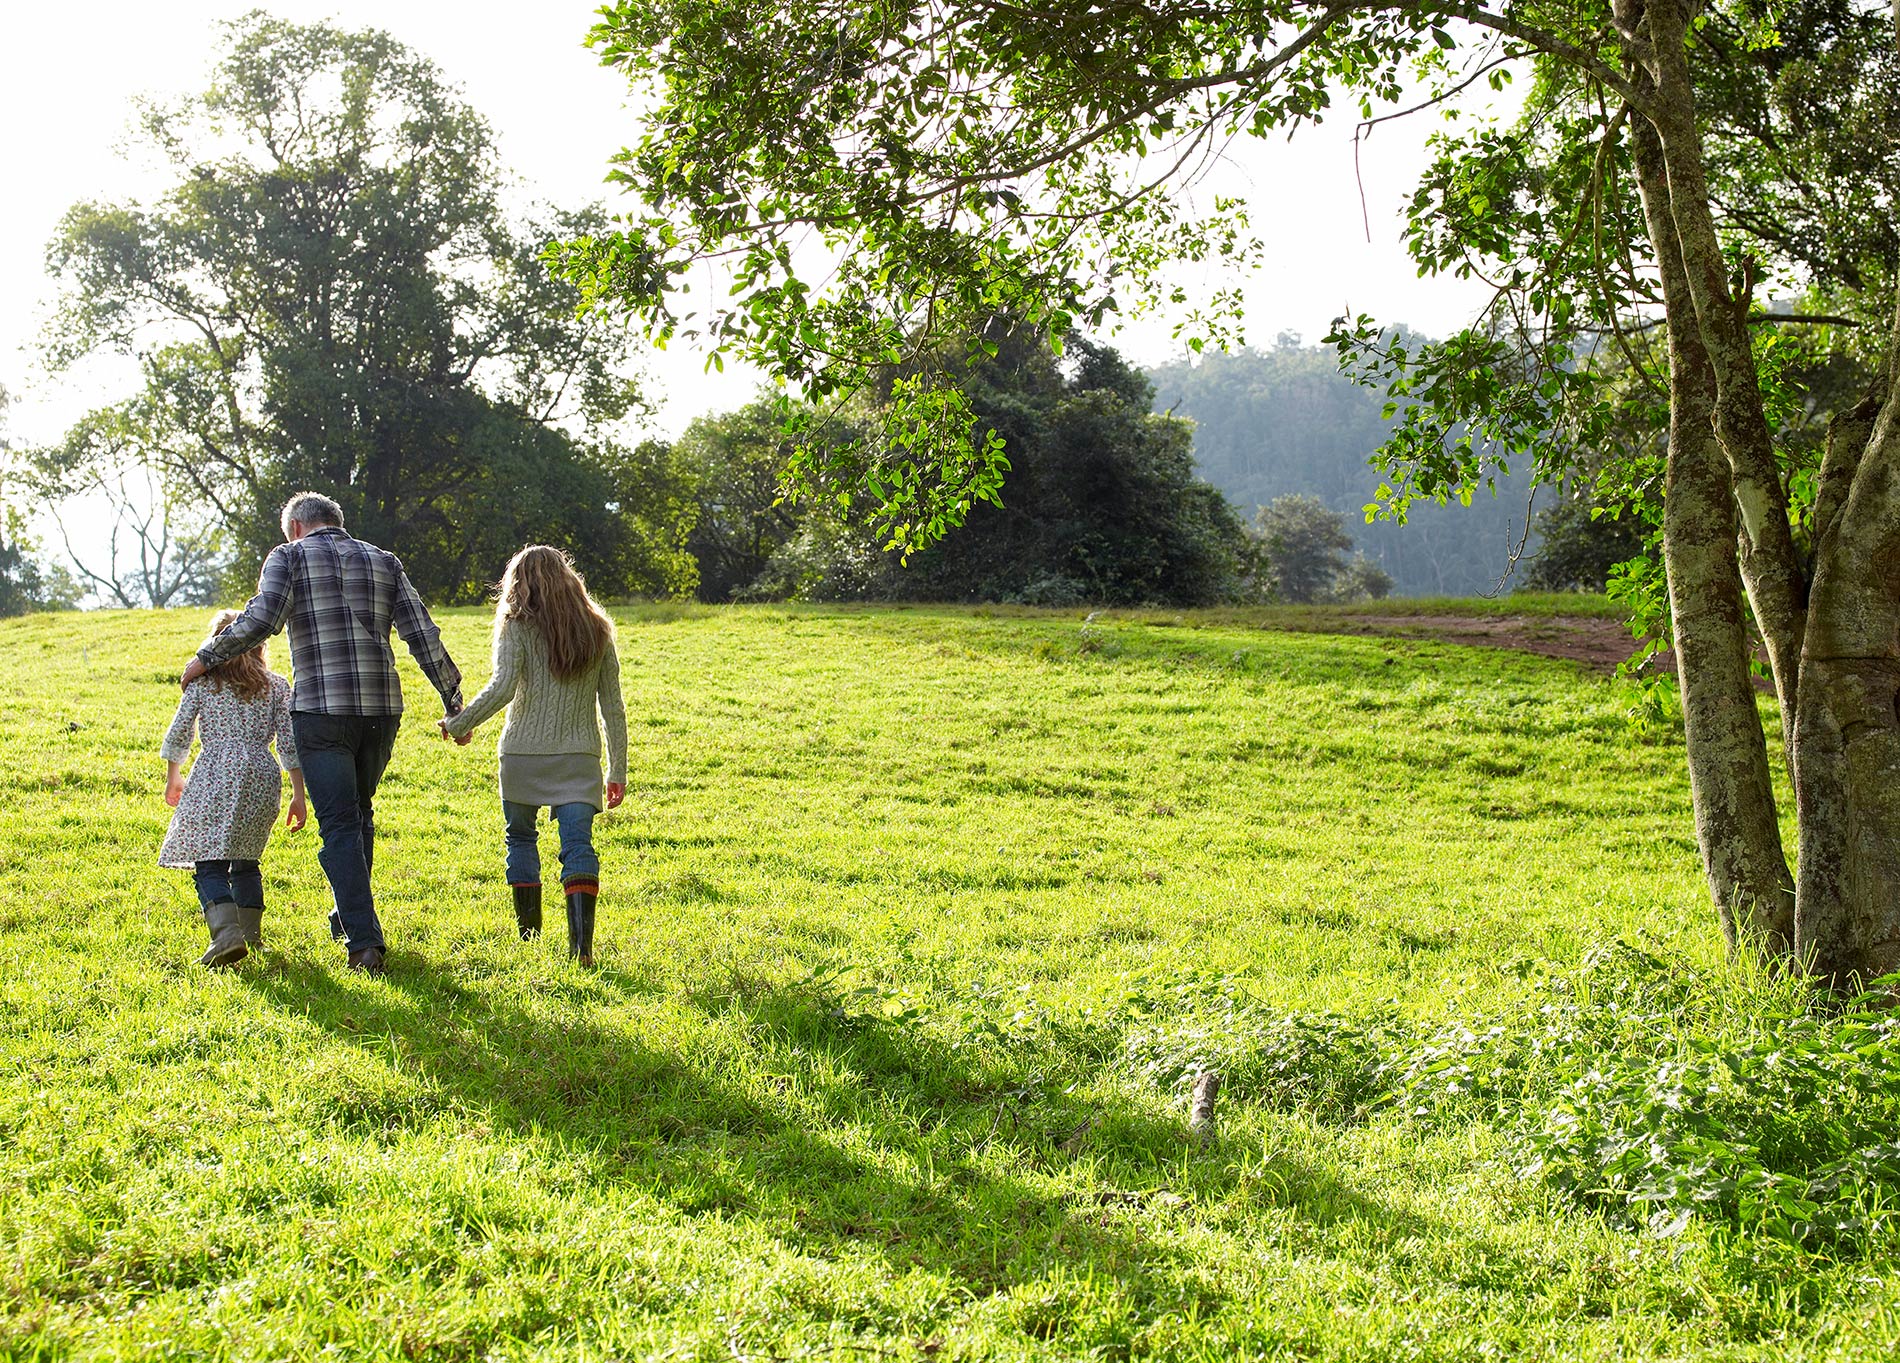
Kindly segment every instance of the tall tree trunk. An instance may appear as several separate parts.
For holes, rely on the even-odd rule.
[[[1812,955],[1814,969],[1840,986],[1900,969],[1900,302],[1899,297],[1886,374],[1869,401],[1832,424],[1817,509],[1815,579],[1803,649],[1801,694],[1795,728],[1795,779],[1800,826],[1800,872],[1796,906],[1797,948]]]
[[[1741,522],[1739,560],[1756,621],[1768,652],[1782,714],[1784,755],[1792,771],[1793,720],[1796,712],[1807,593],[1806,575],[1794,545],[1786,495],[1758,381],[1746,315],[1747,300],[1730,293],[1727,268],[1711,210],[1692,78],[1686,51],[1687,28],[1697,7],[1692,0],[1648,0],[1645,10],[1655,129],[1661,137],[1668,178],[1670,211],[1698,330],[1717,379],[1712,426],[1731,467],[1734,497]]]
[[[1776,959],[1794,947],[1794,887],[1782,847],[1760,714],[1751,682],[1730,473],[1711,424],[1717,382],[1702,343],[1669,209],[1669,185],[1661,142],[1654,128],[1640,117],[1631,121],[1633,159],[1648,227],[1658,258],[1667,315],[1671,420],[1666,475],[1663,550],[1669,590],[1698,844],[1725,938],[1732,950],[1741,944]]]

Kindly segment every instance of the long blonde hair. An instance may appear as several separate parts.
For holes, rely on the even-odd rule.
[[[496,632],[507,619],[533,625],[546,646],[550,670],[557,679],[570,679],[584,673],[598,661],[613,638],[613,624],[603,609],[593,600],[567,552],[545,545],[531,545],[521,550],[510,561],[497,588]]]
[[[205,674],[205,679],[211,687],[220,690],[228,690],[247,702],[259,699],[268,694],[271,676],[265,644],[260,642],[257,646],[223,663]],[[225,609],[212,618],[211,633],[213,637],[221,634],[241,615],[238,611]]]

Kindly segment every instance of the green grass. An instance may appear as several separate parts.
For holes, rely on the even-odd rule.
[[[1406,597],[1339,603],[1229,607],[1184,611],[1153,608],[1105,613],[1113,618],[1203,626],[1235,625],[1279,629],[1323,629],[1328,622],[1367,617],[1453,617],[1487,619],[1512,618],[1547,620],[1560,617],[1623,620],[1628,611],[1600,593],[1515,592],[1491,597]]]
[[[570,969],[560,939],[511,940],[489,729],[467,750],[436,742],[424,684],[403,660],[413,711],[379,802],[378,891],[393,958],[383,982],[348,975],[327,936],[315,832],[278,836],[265,861],[269,950],[229,973],[207,974],[188,876],[152,865],[165,823],[157,748],[201,614],[62,616],[0,623],[0,951],[0,1357],[427,1358],[1890,1358],[1900,1342],[1891,1248],[1833,1261],[1723,1235],[1699,1221],[1669,1241],[1621,1230],[1508,1171],[1494,1120],[1335,1115],[1230,1089],[1212,1148],[1188,1143],[1178,1093],[1145,1081],[1123,1057],[1132,1029],[1166,1024],[1169,991],[1222,978],[1259,1006],[1438,1022],[1530,1002],[1527,960],[1573,966],[1593,941],[1622,934],[1720,979],[1719,951],[1692,840],[1680,746],[1633,739],[1625,694],[1565,663],[1422,642],[1265,631],[1234,616],[1094,620],[1077,613],[661,607],[618,611],[634,752],[627,805],[604,820],[599,972]],[[443,621],[473,685],[485,674],[485,618],[470,611]]]
[[[1399,621],[1415,617],[1459,618],[1487,620],[1514,619],[1547,623],[1563,619],[1624,620],[1627,610],[1598,593],[1515,592],[1491,597],[1401,597],[1343,603],[1254,605],[1191,609],[1160,607],[1116,608],[1072,612],[1076,619],[1092,614],[1099,621],[1146,624],[1161,628],[1216,629],[1265,629],[1279,631],[1325,632],[1344,623],[1347,633],[1359,632],[1351,626],[1368,618]],[[993,605],[970,608],[976,618],[1030,620],[1046,619],[1058,613],[1035,607]],[[776,608],[787,611],[864,612],[935,610],[931,607],[815,607],[792,605]],[[708,611],[714,607],[657,607],[663,611]]]

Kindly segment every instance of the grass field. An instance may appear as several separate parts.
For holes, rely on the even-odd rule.
[[[188,875],[152,865],[166,821],[156,750],[201,613],[63,615],[0,623],[0,951],[0,1355],[9,1358],[694,1358],[1883,1359],[1900,1350],[1900,1295],[1891,1240],[1832,1255],[1755,1242],[1697,1218],[1666,1239],[1625,1228],[1513,1169],[1499,1112],[1358,1107],[1304,1083],[1230,1020],[1326,1014],[1419,1029],[1536,1011],[1603,940],[1636,942],[1743,1010],[1774,991],[1723,966],[1692,843],[1680,743],[1637,738],[1623,692],[1565,663],[1429,643],[1266,631],[1237,616],[657,607],[619,612],[633,755],[627,804],[602,822],[601,970],[571,969],[560,938],[515,942],[501,872],[491,726],[466,750],[435,741],[427,688],[404,659],[412,710],[379,805],[378,893],[393,953],[386,980],[350,976],[327,936],[315,830],[278,836],[266,860],[268,950],[228,973],[207,973]],[[1187,1140],[1179,1075],[1216,1060],[1231,1071],[1215,1144]],[[486,674],[486,619],[471,611],[443,623],[473,686]]]

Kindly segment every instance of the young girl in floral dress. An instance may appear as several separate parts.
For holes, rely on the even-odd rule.
[[[621,804],[626,782],[627,728],[612,622],[588,592],[565,552],[541,544],[523,549],[508,565],[498,590],[491,680],[459,713],[439,722],[444,736],[461,739],[506,705],[509,713],[499,740],[499,780],[505,826],[506,874],[512,888],[518,931],[524,940],[540,933],[542,885],[536,825],[542,808],[549,808],[560,833],[561,878],[567,908],[569,956],[585,968],[593,966],[592,941],[601,868],[591,835],[596,814]],[[605,729],[606,783],[602,785],[602,725]]]
[[[261,644],[188,684],[160,751],[168,766],[164,800],[175,809],[159,858],[161,866],[192,868],[211,943],[199,963],[212,968],[234,964],[262,941],[261,922],[264,905],[260,861],[276,821],[282,793],[279,765],[290,775],[293,791],[285,826],[301,830],[307,819],[305,790],[290,723],[290,684],[270,670]],[[202,747],[186,781],[180,769],[191,750],[194,727]],[[212,634],[221,633],[239,614],[225,610],[213,620]]]

